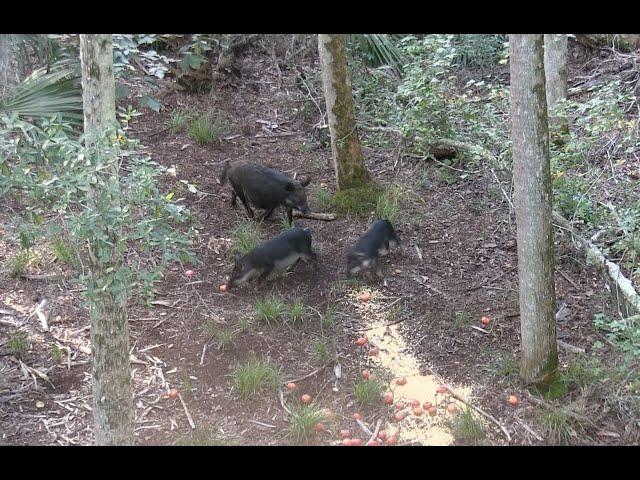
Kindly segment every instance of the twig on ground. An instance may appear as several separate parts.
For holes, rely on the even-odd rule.
[[[181,394],[179,393],[178,392],[178,396],[181,402],[189,423],[192,429],[196,428],[191,416],[183,399]]]
[[[248,422],[251,422],[264,427],[273,429],[278,428],[274,425],[267,424],[256,420],[251,419],[247,419]]]
[[[454,398],[458,400],[474,410],[484,416],[498,426],[507,438],[507,442],[511,444],[511,437],[509,433],[505,427],[497,420],[492,416],[465,400],[454,392],[451,387],[447,385],[448,393]],[[429,367],[429,371],[436,377],[441,384],[446,384],[443,380],[433,369]]]

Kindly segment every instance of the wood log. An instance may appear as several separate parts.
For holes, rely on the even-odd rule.
[[[631,281],[622,274],[620,267],[616,264],[608,260],[597,246],[590,241],[581,236],[563,216],[554,211],[553,216],[554,220],[563,228],[571,232],[578,241],[585,252],[592,257],[600,269],[611,288],[611,293],[617,304],[620,312],[625,317],[631,317],[640,314],[640,298]]]

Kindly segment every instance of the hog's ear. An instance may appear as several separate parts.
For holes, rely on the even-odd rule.
[[[301,186],[304,187],[308,186],[311,181],[311,178],[309,177],[306,178],[300,181]]]
[[[290,181],[286,183],[285,188],[286,191],[291,192],[295,191],[295,184],[292,182]]]
[[[236,253],[234,256],[234,263],[237,265],[242,257],[240,253]]]

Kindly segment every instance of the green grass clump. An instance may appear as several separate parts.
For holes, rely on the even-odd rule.
[[[25,359],[28,349],[28,339],[25,333],[19,330],[15,330],[11,332],[10,337],[8,344],[9,350],[12,355],[19,359]]]
[[[486,433],[483,425],[481,419],[473,415],[471,409],[467,408],[458,415],[455,416],[453,420],[453,431],[455,439],[465,444],[477,445],[481,444],[486,436]]]
[[[285,303],[281,297],[274,295],[270,297],[258,300],[255,305],[254,308],[257,319],[266,323],[270,326],[279,319],[284,318],[287,312],[287,308]]]
[[[396,225],[401,221],[404,210],[401,206],[407,195],[406,189],[399,185],[393,185],[385,190],[382,194],[378,196],[376,204],[376,217],[383,219],[387,219],[394,225]]]
[[[75,246],[67,241],[63,238],[58,236],[54,238],[53,243],[53,251],[55,256],[58,261],[65,263],[72,266],[78,266],[78,260],[75,248]]]
[[[569,445],[576,434],[573,428],[571,417],[561,408],[546,408],[538,414],[537,419],[548,441],[553,445]]]
[[[365,216],[376,210],[378,198],[384,190],[377,184],[371,183],[361,187],[353,188],[337,191],[332,198],[332,207],[334,212],[338,214],[361,216]]]
[[[252,359],[247,362],[237,366],[233,373],[234,386],[240,396],[246,399],[268,388],[275,390],[279,382],[279,376],[277,368],[265,360]]]
[[[290,436],[298,443],[305,443],[309,441],[315,433],[315,426],[324,420],[324,416],[319,408],[312,404],[310,405],[302,405],[298,407],[290,407],[291,414],[288,419],[289,424],[287,429]]]
[[[381,400],[384,389],[384,384],[376,378],[372,377],[368,380],[360,378],[353,383],[353,393],[359,405],[380,405],[382,400]]]
[[[329,347],[324,339],[316,339],[311,345],[312,354],[315,362],[321,365],[325,365],[331,358]]]
[[[14,277],[19,277],[23,275],[32,258],[32,254],[30,250],[22,250],[18,253],[9,259],[9,270],[10,274]]]
[[[169,122],[169,128],[172,133],[178,133],[186,130],[193,115],[192,113],[185,109],[178,108],[173,110],[170,117]]]
[[[260,231],[255,223],[249,219],[241,218],[235,224],[231,234],[232,245],[229,252],[233,255],[237,253],[243,256],[247,254],[257,247],[259,246],[261,238]]]
[[[222,329],[217,331],[215,335],[215,342],[218,349],[224,349],[228,344],[232,342],[235,335],[233,330],[231,328]]]
[[[335,307],[332,305],[328,305],[325,310],[324,314],[321,315],[321,323],[323,327],[330,327],[335,321]]]
[[[311,191],[312,205],[314,205],[314,211],[321,212],[326,212],[331,209],[332,201],[332,196],[330,191],[325,185],[317,184],[312,187]]]
[[[204,114],[191,121],[188,128],[188,135],[198,143],[202,145],[213,142],[218,139],[221,133],[221,121],[219,116],[214,122],[211,114]]]
[[[304,302],[301,299],[297,298],[292,301],[289,307],[288,312],[288,316],[291,322],[295,324],[302,322],[306,309]]]
[[[455,327],[458,328],[462,328],[471,324],[471,318],[469,314],[465,311],[458,311],[453,313],[453,322]]]

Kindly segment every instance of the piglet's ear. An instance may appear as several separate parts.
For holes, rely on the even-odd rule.
[[[237,253],[234,256],[234,261],[236,265],[237,265],[242,257],[241,254]]]

